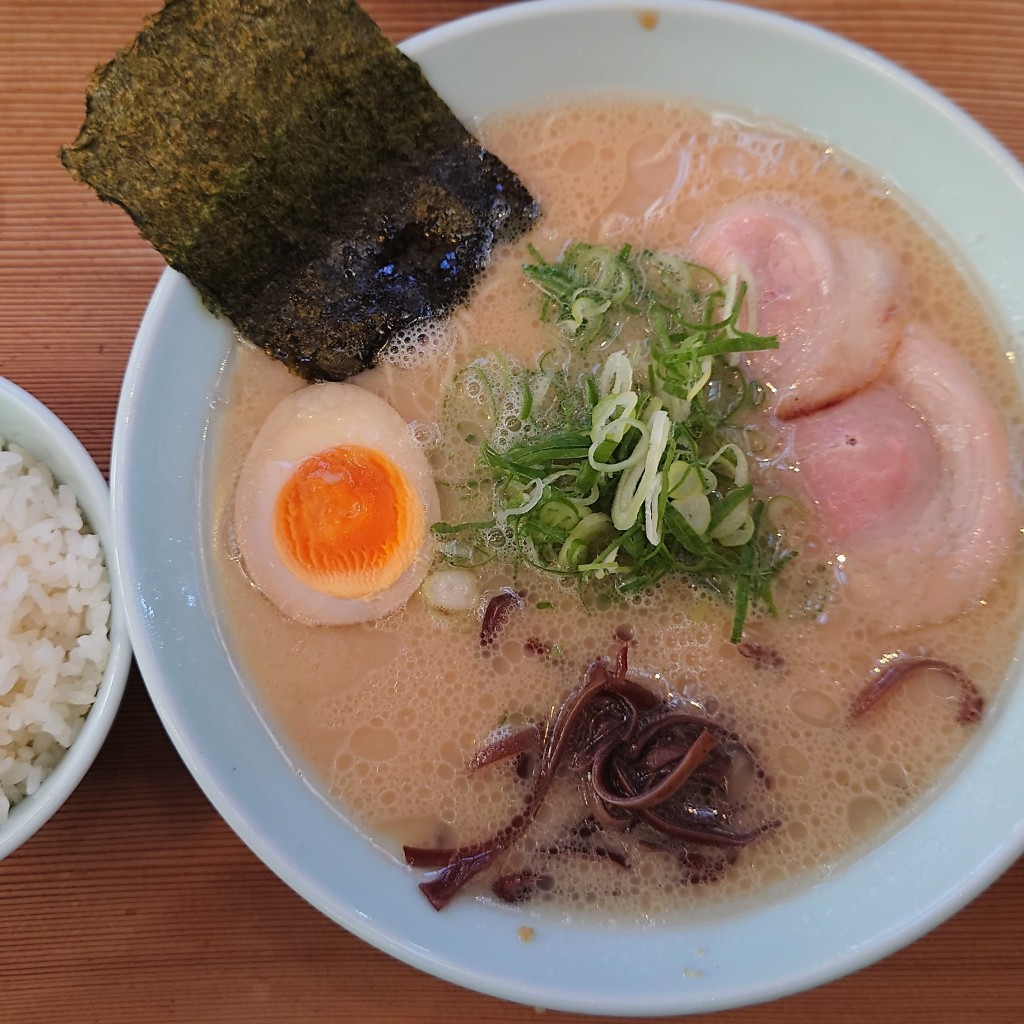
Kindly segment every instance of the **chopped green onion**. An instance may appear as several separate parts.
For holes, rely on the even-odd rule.
[[[775,347],[777,340],[738,329],[746,287],[736,276],[723,281],[710,270],[670,254],[577,243],[552,263],[531,248],[525,275],[543,294],[542,321],[554,321],[564,343],[543,353],[536,369],[517,368],[487,351],[456,376],[453,386],[484,405],[496,427],[503,417],[515,417],[514,441],[495,432],[482,447],[481,462],[493,477],[493,520],[462,525],[436,524],[434,531],[462,559],[468,546],[502,549],[541,571],[606,584],[621,595],[637,594],[671,573],[683,573],[733,595],[732,641],[739,641],[752,601],[772,611],[771,580],[793,553],[781,551],[772,527],[762,531],[763,503],[754,498],[743,425],[732,423],[735,414],[758,403],[761,391],[745,379],[734,361],[737,353]],[[599,364],[587,356],[597,342],[603,347]]]

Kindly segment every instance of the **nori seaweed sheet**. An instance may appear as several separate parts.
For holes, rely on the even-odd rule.
[[[229,316],[241,333],[308,379],[342,379],[370,365],[394,331],[447,312],[466,297],[495,244],[515,239],[539,215],[538,205],[517,177],[469,133],[430,85],[417,65],[395,48],[354,0],[171,0],[114,60],[94,73],[86,97],[86,120],[75,143],[60,152],[64,166],[106,200],[122,206],[168,262],[191,280],[211,310]]]

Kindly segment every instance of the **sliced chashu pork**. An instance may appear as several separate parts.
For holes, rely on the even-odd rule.
[[[842,555],[845,599],[877,616],[894,631],[945,621],[983,597],[993,585],[1021,527],[1021,512],[1010,489],[1011,465],[1006,427],[985,397],[968,364],[948,345],[921,331],[908,331],[883,374],[869,387],[834,406],[798,420],[791,425],[790,454],[804,498],[818,510],[822,528]]]
[[[785,421],[824,408],[860,390],[878,376],[899,341],[893,269],[887,256],[859,236],[844,233],[834,243],[806,218],[784,204],[766,201],[743,201],[730,206],[699,231],[695,240],[696,259],[725,278],[734,273],[748,283],[742,328],[778,336],[779,348],[747,355],[748,372],[774,394],[774,412]]]

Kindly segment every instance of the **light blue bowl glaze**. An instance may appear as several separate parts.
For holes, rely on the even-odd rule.
[[[855,971],[920,936],[980,892],[1024,850],[1024,793],[1016,766],[1024,746],[1024,689],[1013,679],[946,781],[866,855],[763,905],[733,909],[710,921],[641,928],[567,926],[515,910],[458,900],[439,915],[416,892],[417,877],[352,827],[301,776],[259,714],[222,638],[207,566],[208,500],[202,487],[207,422],[232,340],[231,327],[210,317],[186,281],[168,270],[154,293],[128,367],[113,451],[114,526],[132,638],[152,699],[179,752],[216,808],[264,862],[315,907],[362,938],[414,966],[475,990],[541,1007],[608,1015],[655,1015],[705,1011],[772,999]],[[1019,274],[1020,239],[1024,237],[1024,176],[1013,157],[966,115],[911,75],[854,45],[803,24],[731,4],[663,1],[648,6],[602,0],[547,0],[502,8],[436,29],[404,44],[446,99],[469,125],[490,112],[567,92],[616,88],[747,110],[818,135],[865,163],[914,200],[949,238],[987,287],[1019,344],[1024,326],[1024,293]],[[643,29],[636,13],[646,8],[659,12],[655,29]],[[522,942],[516,929],[526,922],[537,929],[533,942]]]

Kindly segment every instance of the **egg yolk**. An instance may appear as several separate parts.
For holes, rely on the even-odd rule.
[[[275,544],[289,569],[313,588],[338,598],[362,599],[390,587],[411,564],[422,542],[424,512],[412,487],[394,462],[377,451],[358,445],[338,445],[307,458],[298,465],[280,491],[274,509]]]

